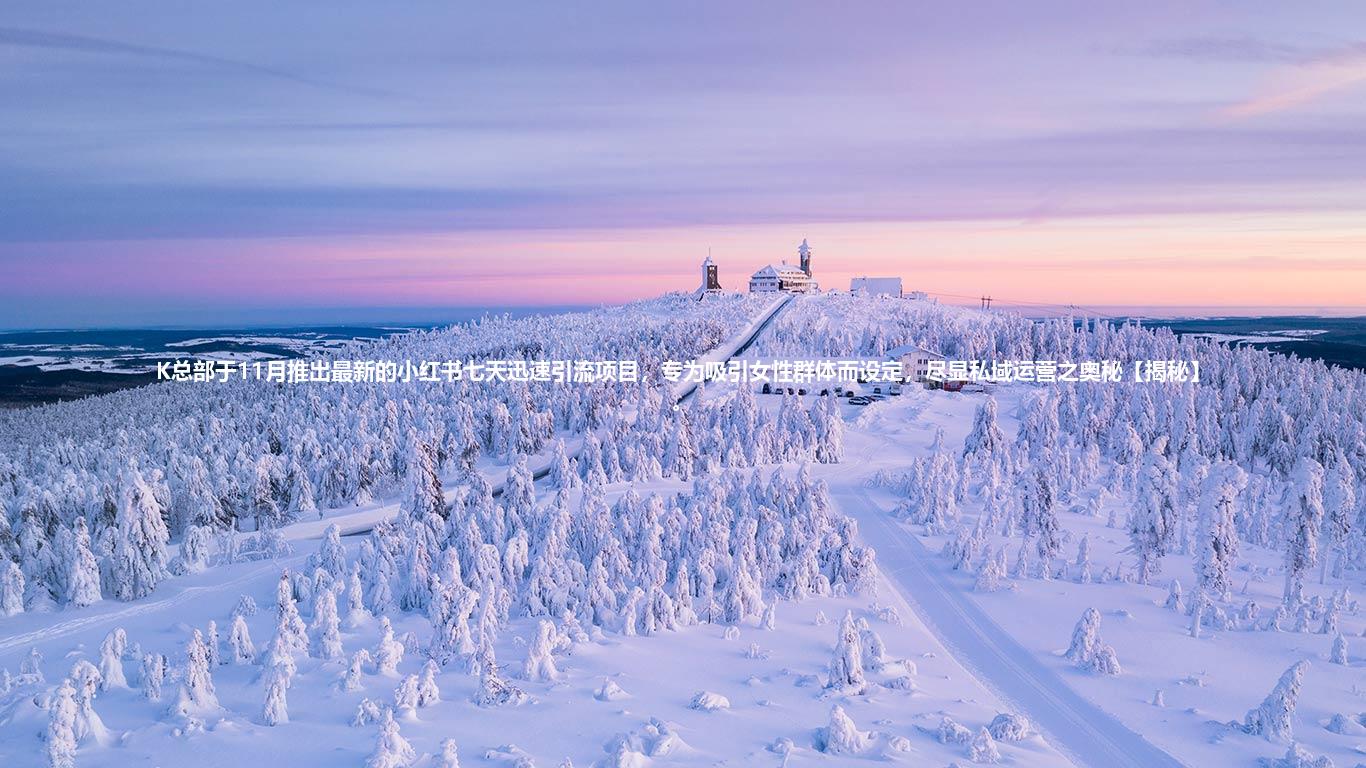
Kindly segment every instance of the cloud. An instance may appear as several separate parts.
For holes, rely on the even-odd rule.
[[[317,79],[270,67],[239,60],[175,49],[141,45],[81,35],[5,27],[0,27],[0,46],[62,51],[103,55],[119,55],[191,63],[207,67],[272,78],[312,87],[374,97],[390,98],[396,95],[388,92]]]
[[[1296,109],[1366,81],[1366,41],[1357,40],[1330,46],[1312,46],[1278,42],[1252,37],[1200,36],[1152,41],[1137,50],[1138,55],[1215,62],[1258,64],[1274,66],[1255,94],[1215,109],[1215,116],[1225,120],[1239,120]]]
[[[1226,119],[1243,119],[1282,112],[1310,104],[1332,94],[1352,88],[1366,82],[1366,48],[1353,55],[1340,55],[1322,59],[1309,63],[1282,68],[1273,74],[1265,86],[1253,96],[1223,108],[1219,114]]]
[[[1181,58],[1211,61],[1292,63],[1305,61],[1314,57],[1315,52],[1305,47],[1244,37],[1193,37],[1153,41],[1137,50],[1140,55],[1162,58]]]

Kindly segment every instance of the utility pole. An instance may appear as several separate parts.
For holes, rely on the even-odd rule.
[[[981,309],[989,311],[992,299],[990,296],[982,296],[981,299]]]

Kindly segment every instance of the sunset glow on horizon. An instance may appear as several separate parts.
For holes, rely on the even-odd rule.
[[[855,16],[814,2],[672,8],[612,5],[589,21],[572,8],[462,10],[432,2],[401,16],[343,4],[324,17],[256,2],[179,14],[159,0],[140,0],[125,20],[93,8],[10,8],[0,23],[0,114],[8,137],[0,156],[0,327],[252,321],[303,309],[406,308],[588,305],[695,288],[698,264],[711,249],[726,288],[742,290],[755,268],[794,256],[797,242],[809,237],[823,289],[847,289],[850,276],[889,275],[949,302],[987,294],[1024,305],[1361,308],[1366,314],[1366,143],[1358,129],[1366,109],[1366,44],[1313,27],[1311,12],[1272,3],[1203,8],[1185,4],[990,3],[951,11],[888,5]]]

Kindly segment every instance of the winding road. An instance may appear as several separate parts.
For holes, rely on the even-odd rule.
[[[960,588],[948,582],[944,571],[933,566],[932,555],[916,537],[871,499],[860,486],[835,491],[833,496],[844,512],[858,521],[863,540],[875,545],[880,570],[954,656],[983,683],[1014,705],[1042,731],[1049,742],[1079,765],[1100,768],[1177,768],[1183,764],[1072,690],[1056,673],[1048,668],[981,610]]]

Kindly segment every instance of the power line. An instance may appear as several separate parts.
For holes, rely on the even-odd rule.
[[[1123,319],[1103,312],[1094,308],[1075,304],[1062,304],[1012,299],[989,296],[975,296],[936,291],[924,291],[928,294],[933,296],[980,301],[982,309],[990,309],[993,302],[1003,305],[1049,309],[1063,316],[1082,313],[1107,319],[1118,320]]]

